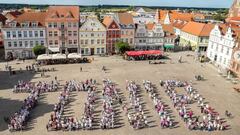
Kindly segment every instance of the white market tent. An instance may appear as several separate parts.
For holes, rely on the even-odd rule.
[[[81,54],[74,53],[70,53],[70,55],[69,53],[67,57],[70,59],[77,59],[81,58]]]
[[[66,55],[65,54],[61,54],[57,53],[59,54],[54,54],[52,55],[52,59],[56,60],[57,59],[66,59]]]
[[[47,60],[52,59],[52,55],[42,54],[43,55],[39,55],[37,58],[37,60]]]

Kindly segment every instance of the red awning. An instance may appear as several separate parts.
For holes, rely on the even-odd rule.
[[[125,53],[129,56],[135,56],[148,55],[161,55],[164,53],[162,51],[158,50],[151,50],[147,51],[128,51]]]

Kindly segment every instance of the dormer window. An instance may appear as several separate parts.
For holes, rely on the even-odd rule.
[[[23,22],[25,23],[21,23],[21,27],[29,27],[29,23],[27,22]]]
[[[12,27],[16,27],[16,23],[14,22],[13,22],[9,24],[11,28]]]
[[[32,27],[37,27],[38,23],[36,22],[32,22]]]

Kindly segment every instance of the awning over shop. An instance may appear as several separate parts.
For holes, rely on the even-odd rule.
[[[59,52],[59,48],[57,47],[55,48],[47,48],[52,52]]]
[[[135,56],[148,55],[163,55],[163,52],[159,50],[150,50],[148,51],[128,51],[125,53],[129,56]]]
[[[166,44],[165,43],[164,48],[169,49],[174,49],[174,45],[172,44]]]

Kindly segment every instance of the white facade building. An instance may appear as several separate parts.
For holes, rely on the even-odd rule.
[[[217,66],[221,69],[225,70],[230,68],[230,64],[232,56],[233,49],[235,45],[235,41],[234,34],[231,28],[225,25],[219,26],[221,25],[215,25],[214,29],[211,31],[210,36],[209,43],[207,51],[207,57]]]
[[[138,50],[161,50],[163,49],[164,39],[164,32],[161,24],[159,23],[152,23],[148,24],[138,24],[137,28],[135,32],[135,49]]]
[[[81,54],[84,55],[93,55],[98,54],[98,55],[107,53],[106,52],[106,29],[102,23],[98,20],[96,16],[89,16],[83,25],[80,27],[79,32],[79,38],[81,50]]]
[[[39,45],[47,46],[46,45],[46,35],[45,28],[41,19],[43,16],[44,18],[45,13],[25,13],[17,18],[16,20],[11,22],[5,26],[3,28],[5,56],[6,59],[10,57],[13,58],[31,58],[35,57],[35,56],[32,50],[34,46]],[[31,15],[31,16],[28,15],[32,14]]]

